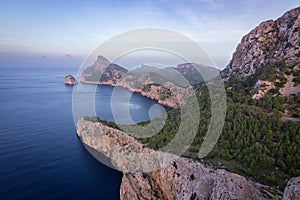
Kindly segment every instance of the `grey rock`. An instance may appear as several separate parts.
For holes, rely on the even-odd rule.
[[[299,68],[300,58],[300,6],[287,12],[281,17],[276,20],[270,20],[263,22],[249,33],[243,37],[240,43],[237,47],[228,66],[222,71],[222,76],[224,80],[228,80],[232,78],[242,79],[254,74],[256,70],[265,65],[278,62],[285,61],[286,65],[289,66]]]
[[[284,193],[283,200],[299,200],[300,198],[300,177],[297,177],[290,179],[284,191]]]

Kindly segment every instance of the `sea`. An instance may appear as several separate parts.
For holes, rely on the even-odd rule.
[[[17,199],[99,199],[119,199],[119,195],[122,173],[104,165],[93,157],[85,148],[76,134],[76,126],[74,122],[72,110],[72,99],[73,89],[83,85],[69,86],[64,84],[63,79],[68,74],[76,75],[76,69],[54,68],[29,68],[11,68],[0,68],[0,200]],[[102,120],[115,121],[111,107],[111,98],[115,87],[107,86],[96,86],[95,94],[95,105],[96,113]],[[144,97],[136,93],[131,93],[128,105],[134,123],[150,120],[149,109],[158,102]],[[84,85],[84,87],[95,87],[91,85]],[[117,101],[121,104],[125,102]],[[159,115],[159,111],[155,114]]]

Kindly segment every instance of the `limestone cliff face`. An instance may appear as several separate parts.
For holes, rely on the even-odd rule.
[[[124,174],[122,180],[120,193],[121,199],[127,200],[142,199],[202,199],[210,199],[212,200],[227,199],[280,199],[280,196],[275,196],[267,192],[267,188],[250,181],[241,176],[221,169],[215,170],[204,165],[185,158],[180,158],[167,167],[158,171],[147,173]],[[268,195],[261,192],[260,189],[266,192]]]
[[[300,177],[297,177],[293,178],[288,182],[286,187],[284,191],[284,193],[283,200],[299,200],[300,198]]]
[[[199,162],[192,161],[191,159],[175,157],[169,154],[162,152],[157,153],[167,163],[166,167],[153,171],[145,173],[139,172],[132,173],[124,172],[120,192],[120,196],[123,200],[146,199],[210,199],[214,200],[221,199],[279,199],[281,198],[268,192],[271,188],[253,182],[241,176],[222,169],[214,169]],[[148,148],[141,144],[132,137],[121,131],[107,126],[103,123],[88,121],[80,119],[77,124],[77,133],[84,144],[88,146],[110,158],[113,166],[122,171],[128,171],[128,166],[132,166],[130,170],[141,169],[147,166],[138,167],[142,163],[146,160],[136,157],[133,161],[132,157],[128,157],[128,152],[143,153],[154,153],[154,150]]]
[[[249,33],[243,37],[239,45],[238,45],[228,66],[223,70],[222,75],[225,81],[231,78],[235,78],[242,79],[251,75],[254,74],[257,69],[266,64],[274,63],[282,61],[285,61],[287,66],[299,68],[300,64],[300,6],[287,12],[281,17],[276,20],[270,20],[263,22]]]

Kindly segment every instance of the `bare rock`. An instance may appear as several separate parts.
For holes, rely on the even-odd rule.
[[[273,82],[268,81],[258,80],[256,83],[254,88],[258,90],[257,91],[252,97],[254,99],[258,99],[263,98],[268,91],[275,88],[275,86]]]
[[[291,75],[284,75],[287,81],[287,82],[284,86],[284,87],[280,89],[280,93],[284,96],[288,96],[294,94],[296,94],[300,92],[300,85],[295,85],[295,82],[293,82],[294,77],[292,73]]]
[[[71,75],[70,74],[68,75],[64,78],[64,83],[67,85],[74,85],[78,84],[77,80]]]
[[[249,33],[243,37],[240,43],[237,47],[230,62],[226,68],[222,72],[223,80],[229,80],[229,78],[233,78],[242,79],[254,74],[256,70],[266,64],[279,62],[284,60],[287,66],[295,67],[299,67],[300,59],[300,6],[287,12],[281,17],[276,20],[270,20],[263,22]]]
[[[297,177],[290,179],[284,191],[284,193],[283,200],[299,200],[300,198],[300,177]]]

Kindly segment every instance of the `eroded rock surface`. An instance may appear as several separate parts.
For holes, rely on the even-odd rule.
[[[297,177],[293,178],[288,182],[286,187],[284,191],[284,193],[283,200],[299,200],[300,198],[300,177]]]
[[[299,67],[300,59],[300,6],[287,12],[281,17],[276,20],[270,20],[263,22],[249,33],[243,37],[239,45],[238,45],[228,66],[223,70],[222,75],[225,81],[231,78],[235,78],[242,79],[251,75],[254,74],[257,69],[264,65],[283,61],[284,60],[287,66],[295,67]]]
[[[74,85],[78,84],[77,80],[71,75],[70,74],[68,75],[64,78],[64,83],[67,85]]]

